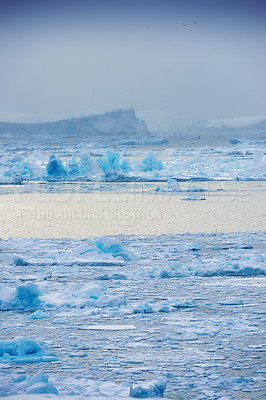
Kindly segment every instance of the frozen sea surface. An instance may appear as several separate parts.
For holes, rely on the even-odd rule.
[[[196,186],[192,183],[186,182],[182,183],[182,190],[175,192],[164,191],[165,183],[106,183],[102,184],[90,183],[69,183],[65,182],[57,183],[39,183],[19,186],[3,186],[0,189],[9,193],[0,195],[0,209],[1,237],[6,239],[10,237],[40,237],[44,238],[57,237],[80,238],[106,235],[125,234],[164,234],[192,232],[236,232],[250,230],[265,230],[266,204],[265,199],[266,181],[251,181],[247,182],[239,181],[206,181],[196,183],[197,190],[203,190],[203,193],[189,192]],[[188,198],[194,201],[180,201]],[[207,200],[201,202],[202,197]]]
[[[80,254],[92,251],[96,242],[91,239],[18,239],[0,240],[1,308],[1,341],[16,343],[17,336],[40,343],[57,357],[58,361],[44,362],[18,362],[0,363],[0,396],[21,394],[20,399],[45,398],[40,393],[47,393],[48,398],[55,398],[54,387],[62,396],[73,394],[73,398],[128,397],[130,385],[148,390],[149,396],[167,382],[164,397],[172,399],[188,400],[195,399],[222,399],[253,400],[261,399],[266,395],[265,356],[265,289],[266,275],[265,261],[266,235],[261,230],[240,233],[180,234],[149,236],[120,235],[113,238],[119,242],[114,247],[104,247],[112,251],[119,250],[132,256],[114,265],[102,262],[86,265],[73,260],[73,253],[78,260]],[[71,255],[72,262],[66,263],[66,254]],[[30,318],[38,310],[39,318]],[[49,256],[53,263],[43,263]],[[43,372],[33,378],[39,370]]]

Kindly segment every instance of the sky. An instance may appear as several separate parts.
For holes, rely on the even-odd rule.
[[[23,0],[0,0],[0,116],[2,120],[51,120],[68,117],[92,114],[120,108],[134,108],[138,116],[152,118],[156,115],[166,119],[171,116],[186,120],[207,120],[266,115],[266,2],[262,0],[182,0],[85,0],[41,0],[37,1]]]

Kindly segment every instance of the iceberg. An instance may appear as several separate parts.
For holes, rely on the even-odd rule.
[[[228,180],[254,180],[265,179],[265,158],[263,150],[258,150],[258,145],[249,145],[245,143],[232,152],[232,147],[214,148],[205,147],[193,149],[169,149],[159,152],[146,151],[137,149],[130,151],[123,148],[111,148],[113,142],[109,141],[106,145],[101,142],[89,145],[80,144],[78,148],[72,144],[68,144],[61,149],[57,149],[57,155],[53,154],[47,160],[46,151],[29,154],[16,154],[11,150],[1,152],[0,173],[0,183],[5,184],[18,184],[23,186],[24,182],[33,181],[60,181],[64,180],[75,181],[90,181],[107,182],[118,181],[124,182],[139,181],[164,181],[168,179],[187,180],[211,180],[215,179]],[[179,192],[184,190],[181,185],[176,185],[174,181],[169,181],[166,187],[169,192]],[[204,191],[191,186],[189,191]],[[159,154],[165,159],[159,160]],[[67,159],[70,153],[73,158]],[[130,155],[130,159],[124,157]]]
[[[50,393],[54,394],[58,394],[57,390],[48,379],[44,372],[40,370],[39,372],[27,381],[27,388],[26,392],[29,394],[48,394]]]
[[[83,308],[87,306],[95,306],[97,300],[106,293],[106,288],[103,283],[99,283],[90,282],[90,283],[83,285],[76,283],[69,283],[65,285],[60,291],[59,287],[55,293],[48,293],[43,296],[43,300],[48,307],[60,307],[62,306]]]
[[[175,299],[174,299],[172,301],[171,299],[170,305],[175,308],[179,309],[184,308],[191,308],[198,307],[198,303],[194,300]]]
[[[161,160],[157,159],[157,158],[153,152],[148,152],[143,159],[141,165],[141,170],[145,171],[162,170],[163,168],[163,164]]]
[[[109,167],[109,163],[107,159],[103,157],[98,157],[97,156],[96,161],[98,165],[101,169],[102,171],[106,173],[108,171]]]
[[[63,399],[74,399],[72,400],[89,399],[93,400],[100,399],[106,399],[108,398],[112,400],[121,399],[129,400],[130,386],[128,383],[122,383],[118,384],[110,381],[100,381],[84,378],[76,378],[72,376],[49,375],[49,377],[41,370],[32,376],[25,374],[17,374],[6,371],[0,371],[0,396],[12,398],[12,400],[17,399],[25,400],[34,399],[44,400],[48,398],[55,400],[58,398]],[[133,327],[128,329],[134,329]]]
[[[15,255],[13,261],[14,259],[14,264],[18,266],[27,266],[28,264],[22,257]]]
[[[25,363],[46,362],[57,361],[57,358],[51,351],[48,347],[41,343],[38,343],[30,339],[26,338],[19,338],[12,341],[8,341],[0,340],[0,363],[11,363],[9,362],[18,363]]]
[[[31,319],[45,319],[50,318],[50,315],[41,310],[38,310],[36,311],[30,315],[29,316],[28,318]]]
[[[162,397],[167,385],[167,382],[163,380],[164,381],[159,381],[155,380],[150,382],[139,384],[141,385],[135,385],[130,387],[130,396],[134,398],[143,398]]]
[[[105,285],[103,282],[93,282],[93,281],[87,284],[69,283],[60,288],[54,293],[48,293],[44,295],[42,299],[43,299],[45,306],[49,308],[54,307],[61,308],[59,307],[76,308],[86,308],[84,307],[101,309],[110,308],[118,308],[126,305],[126,297],[123,295],[115,295],[109,294]]]
[[[72,250],[68,249],[61,251],[63,250],[55,250],[45,254],[45,253],[40,257],[29,257],[24,261],[29,265],[47,265],[53,266],[58,264],[68,266],[79,265],[88,266],[121,265],[125,264],[131,257],[129,253],[124,250],[120,252],[102,251],[97,245],[93,246],[89,245],[85,242],[84,242]]]
[[[105,237],[99,237],[101,238],[97,238],[94,242],[95,246],[101,251],[105,253],[111,253],[113,257],[121,257],[126,261],[128,261],[132,259],[132,254],[126,251],[125,250],[121,243],[116,240],[116,239]]]
[[[194,185],[186,187],[180,185],[176,178],[168,178],[167,181],[167,185],[164,187],[163,188],[159,187],[155,190],[157,191],[168,192],[178,192],[176,193],[183,192],[202,192],[206,191],[206,189],[200,188]]]
[[[17,310],[33,310],[38,308],[41,304],[40,296],[41,294],[38,285],[29,282],[24,285],[17,286],[15,290],[8,287],[0,286],[0,310],[8,310],[12,309]]]
[[[266,176],[266,157],[262,151],[258,150],[254,153],[253,160],[253,168],[251,168],[250,173],[251,177],[256,178],[254,179],[261,177],[265,178]]]
[[[49,161],[46,167],[48,177],[65,177],[67,174],[65,167],[62,161],[53,154],[53,155],[50,156]]]
[[[124,249],[120,242],[119,242],[115,239],[110,238],[102,236],[104,237],[102,237],[97,238],[94,242],[95,246],[101,251],[105,253],[117,254],[118,253],[124,252]]]
[[[133,313],[136,314],[142,313],[145,314],[149,314],[154,312],[152,306],[148,304],[144,303],[146,304],[142,304],[136,305],[138,306],[133,309]]]
[[[117,152],[112,152],[111,150],[107,149],[106,152],[106,160],[107,160],[109,164],[109,168],[115,170],[119,170],[120,168],[120,160],[119,162],[120,154]]]
[[[81,174],[86,176],[87,175],[89,174],[93,176],[100,175],[104,174],[102,170],[96,161],[88,154],[86,153],[82,153],[80,157],[80,167],[79,167]]]
[[[80,167],[75,157],[76,156],[72,156],[72,157],[71,161],[67,162],[66,163],[66,168],[68,175],[72,176],[76,176],[77,177],[81,174]]]

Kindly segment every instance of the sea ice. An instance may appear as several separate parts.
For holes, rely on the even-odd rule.
[[[22,257],[15,255],[13,260],[15,265],[20,266],[27,266],[28,264]]]
[[[9,309],[25,310],[26,309],[32,310],[37,308],[41,305],[41,301],[39,297],[41,293],[39,289],[38,285],[29,282],[24,285],[17,286],[15,290],[8,287],[0,286],[0,309],[4,310]]]
[[[110,381],[99,381],[83,378],[76,378],[71,376],[67,377],[62,377],[59,375],[48,376],[41,370],[32,376],[24,374],[15,374],[8,371],[0,372],[0,396],[8,397],[13,400],[44,400],[48,398],[55,400],[59,398],[64,399],[68,399],[79,400],[83,399],[94,400],[98,399],[101,400],[108,398],[111,400],[115,400],[119,399],[130,400],[130,391],[137,393],[146,393],[146,397],[162,397],[166,384],[163,382],[155,381],[143,383],[136,390],[127,383],[122,383],[118,384]]]
[[[27,381],[27,388],[26,392],[29,394],[47,394],[49,393],[58,394],[57,390],[48,379],[44,372],[40,370],[39,372]]]
[[[136,326],[131,324],[132,325],[123,325],[121,324],[117,325],[113,325],[115,324],[109,325],[100,324],[98,325],[94,325],[82,326],[82,329],[89,330],[100,330],[117,331],[132,330],[136,329]]]
[[[53,177],[59,177],[66,176],[67,174],[63,162],[53,154],[53,155],[50,156],[49,161],[46,167],[47,173],[48,176]]]
[[[141,169],[144,171],[163,170],[163,164],[161,160],[157,159],[157,158],[153,152],[148,152],[143,159],[141,165]]]
[[[158,397],[162,397],[167,385],[166,381],[150,381],[152,382],[144,383],[137,385],[131,386],[130,391],[130,396],[134,398],[147,398]]]
[[[95,247],[89,245],[85,242],[83,242],[72,250],[72,252],[76,255],[81,256],[89,252],[94,251],[95,251]]]
[[[136,306],[133,310],[133,313],[136,314],[140,313],[147,314],[153,313],[154,311],[151,305],[144,303],[145,304],[140,304]]]
[[[170,305],[175,308],[191,308],[198,307],[198,303],[194,300],[175,299],[174,299],[172,301],[171,299]]]
[[[113,257],[121,257],[126,261],[128,261],[132,259],[132,254],[131,254],[125,250],[121,243],[116,240],[116,239],[105,237],[99,237],[101,238],[97,238],[94,242],[95,246],[101,251],[105,253],[111,253]]]
[[[157,158],[159,153],[136,150],[127,153],[131,158],[124,158],[125,151],[121,147],[118,152],[100,145],[82,146],[75,155],[76,148],[72,145],[57,151],[59,155],[51,154],[48,160],[46,155],[39,152],[32,155],[1,153],[0,174],[0,183],[5,184],[22,184],[27,181],[36,181],[40,180],[53,181],[60,181],[65,180],[78,181],[165,181],[170,177],[187,180],[196,179],[211,180],[215,179],[230,180],[252,180],[265,179],[266,173],[266,165],[264,153],[254,145],[247,147],[247,143],[242,142],[241,146],[232,152],[232,147],[216,148],[207,147],[191,149],[166,149],[162,154],[172,158],[161,160]],[[170,184],[168,188],[170,192],[180,192],[179,188]],[[66,154],[74,154],[70,160],[65,159]],[[196,189],[191,191],[201,191]],[[250,157],[254,154],[253,159]],[[139,160],[142,155],[143,159]]]
[[[115,239],[106,237],[102,236],[104,237],[97,238],[94,242],[95,246],[100,250],[105,253],[110,253],[115,254],[119,253],[124,252],[124,249],[120,242],[119,242]]]
[[[88,176],[89,173],[89,176],[99,176],[99,177],[104,174],[102,170],[95,159],[93,159],[90,155],[86,153],[82,153],[80,157],[80,165],[79,169],[81,173],[81,175]]]
[[[109,164],[109,168],[113,170],[119,170],[120,168],[120,160],[119,162],[120,154],[117,152],[112,151],[109,149],[107,149],[105,155],[107,160]]]
[[[72,176],[77,176],[77,177],[81,174],[80,167],[75,157],[73,155],[71,161],[67,161],[66,164],[66,169],[69,175]]]
[[[89,244],[84,242],[73,249],[59,250],[51,250],[50,252],[42,254],[41,257],[32,256],[34,257],[28,257],[25,261],[23,258],[23,262],[30,265],[48,265],[52,266],[60,264],[61,265],[71,266],[74,265],[89,265],[93,266],[100,265],[121,265],[125,264],[125,261],[129,260],[130,256],[128,252],[124,251],[120,253],[113,251],[104,251],[97,247]]]
[[[48,347],[41,343],[38,343],[30,339],[26,338],[19,338],[11,342],[7,341],[0,341],[0,363],[9,363],[11,362],[15,363],[48,362],[55,361],[58,359],[51,351]]]
[[[107,294],[98,299],[98,300],[96,304],[97,307],[105,308],[110,307],[118,307],[125,306],[126,304],[126,297],[123,295],[111,295]]]
[[[266,157],[262,151],[258,150],[254,153],[253,160],[253,168],[251,168],[250,173],[251,177],[257,179],[260,177],[263,178],[261,177],[265,178],[266,176]]]
[[[28,318],[31,319],[43,319],[50,318],[50,315],[41,310],[38,310],[36,311],[30,315],[29,316]]]
[[[88,307],[100,309],[111,308],[118,308],[122,306],[126,305],[126,297],[123,295],[113,295],[108,293],[104,282],[91,282],[87,284],[69,283],[65,285],[54,293],[45,294],[42,298],[45,306],[50,307],[56,307],[81,308]]]
[[[168,192],[178,192],[176,193],[183,192],[203,192],[207,190],[200,188],[194,185],[186,187],[180,185],[177,179],[175,178],[168,178],[167,181],[167,185],[164,187],[163,188],[159,187],[155,190],[157,191]]]
[[[188,196],[183,198],[180,200],[191,201],[199,201],[206,200],[206,198],[200,196],[194,195],[190,195]]]

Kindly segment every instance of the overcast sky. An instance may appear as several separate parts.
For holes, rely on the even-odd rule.
[[[96,0],[54,1],[0,0],[0,114],[17,120],[32,116],[45,119],[101,112],[107,110],[132,107],[141,115],[156,112],[173,114],[186,119],[210,119],[229,118],[250,115],[266,115],[266,2],[261,0],[240,1],[228,0],[198,1],[186,0],[133,0]]]

